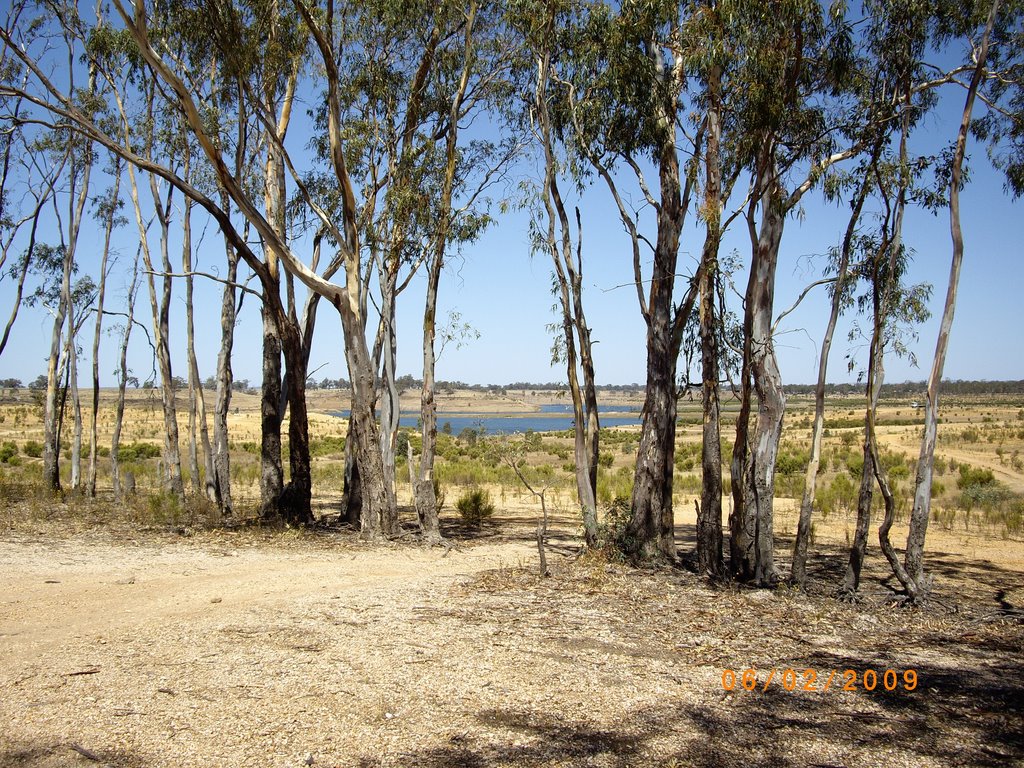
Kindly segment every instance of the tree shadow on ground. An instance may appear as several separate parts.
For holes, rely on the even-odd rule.
[[[488,766],[596,765],[623,768],[644,764],[701,768],[745,768],[751,765],[787,767],[864,764],[879,757],[868,750],[886,749],[900,753],[891,757],[902,765],[926,760],[952,766],[1004,766],[1024,757],[1018,702],[1024,699],[1018,682],[978,671],[920,668],[921,687],[918,691],[798,693],[772,686],[766,691],[736,692],[714,703],[656,707],[633,711],[613,728],[584,719],[529,711],[512,707],[482,710],[475,715],[483,734],[453,733],[446,744],[401,754],[395,762],[364,756],[358,764],[363,768],[411,764],[423,768],[484,768]],[[872,660],[821,655],[806,658],[807,666],[864,669]],[[972,744],[944,728],[956,716],[957,729],[971,731]]]
[[[147,763],[137,754],[118,749],[89,748],[78,751],[71,743],[35,741],[9,742],[0,747],[0,768],[71,768],[75,766],[108,766],[112,768],[143,768]]]

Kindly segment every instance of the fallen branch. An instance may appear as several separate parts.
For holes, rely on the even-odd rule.
[[[94,667],[89,669],[73,671],[64,675],[70,677],[75,676],[79,676],[96,674],[100,672],[100,667]]]
[[[75,743],[70,743],[68,747],[92,762],[102,762],[102,758],[95,753]]]

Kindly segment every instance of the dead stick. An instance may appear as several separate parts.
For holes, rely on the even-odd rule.
[[[99,762],[102,760],[97,754],[75,743],[70,743],[69,747],[90,761]]]

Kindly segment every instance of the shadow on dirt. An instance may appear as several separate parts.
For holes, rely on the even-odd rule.
[[[140,756],[121,750],[94,748],[88,748],[70,743],[32,741],[34,742],[18,742],[0,747],[0,768],[70,768],[74,766],[108,766],[112,768],[142,768],[147,764]]]
[[[622,768],[643,764],[705,768],[745,768],[751,765],[790,767],[873,764],[882,749],[898,764],[936,763],[951,766],[1005,766],[1024,758],[1024,729],[1021,710],[1024,694],[1019,678],[1006,676],[1007,669],[947,669],[918,667],[920,686],[915,690],[800,693],[772,687],[766,692],[734,693],[715,704],[649,708],[635,711],[614,730],[581,719],[546,715],[515,708],[482,710],[475,716],[485,735],[452,734],[447,745],[402,754],[397,764],[365,756],[357,764],[363,768],[377,768],[388,765],[415,765],[421,768],[484,768],[488,766],[598,765]],[[813,668],[869,669],[873,659],[819,655],[800,661]],[[817,753],[808,745],[810,740],[832,746],[832,756]],[[952,717],[961,733],[951,733],[947,727]]]

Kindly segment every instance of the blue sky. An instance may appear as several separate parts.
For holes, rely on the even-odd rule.
[[[439,322],[454,310],[481,335],[460,349],[448,348],[438,364],[438,378],[484,384],[518,381],[565,381],[564,368],[550,365],[551,338],[545,326],[553,321],[549,257],[530,255],[527,213],[515,211],[502,215],[478,242],[450,260],[440,288]],[[971,181],[962,198],[966,252],[957,311],[945,375],[953,379],[1024,379],[1024,346],[1020,325],[1024,268],[1024,228],[1020,207],[1004,194],[1001,176],[990,167],[983,147],[970,144]],[[633,288],[629,241],[606,189],[594,186],[576,201],[584,218],[585,306],[594,337],[597,378],[601,384],[643,383],[645,376],[645,333]],[[887,381],[922,380],[927,378],[948,277],[951,252],[948,211],[935,216],[919,211],[909,212],[903,237],[916,254],[907,281],[932,283],[931,320],[918,328],[919,340],[912,345],[921,367],[890,357],[887,361]],[[813,191],[806,196],[801,212],[788,221],[778,271],[776,312],[788,307],[807,283],[819,278],[826,249],[837,243],[846,224],[846,206],[828,205]],[[783,322],[776,343],[784,382],[809,383],[815,379],[818,350],[829,307],[825,288],[818,288]],[[45,370],[52,322],[43,309],[25,307],[20,315],[10,344],[0,360],[0,378],[17,377],[27,382]],[[420,332],[424,283],[421,275],[398,300],[399,373],[421,374]],[[197,349],[202,377],[213,374],[219,345],[220,285],[197,279]],[[331,306],[322,306],[310,366],[317,379],[346,377],[340,324]],[[260,324],[258,303],[250,296],[245,302],[237,332],[233,364],[236,378],[258,382],[260,375]],[[919,150],[932,149],[952,141],[964,91],[948,88],[936,116],[916,139]],[[121,309],[137,236],[130,207],[124,209],[130,221],[116,236],[118,258],[108,291],[108,308]],[[196,268],[222,274],[224,253],[218,230],[197,214],[194,223]],[[171,324],[175,374],[185,375],[183,284],[176,286]],[[860,346],[846,341],[850,319],[844,317],[833,347],[829,381],[853,381],[843,356]],[[82,270],[96,276],[101,235],[90,220],[78,255]],[[680,273],[691,273],[704,236],[691,219],[680,248]],[[142,334],[134,333],[129,364],[141,381],[151,376],[150,351]],[[101,359],[102,384],[113,385],[117,338],[106,338]],[[724,254],[736,248],[745,266],[750,246],[744,231],[735,225],[722,246]],[[5,318],[13,300],[12,280],[0,281],[0,312]],[[509,194],[522,176],[540,175],[536,166],[524,161],[510,181]],[[148,297],[143,288],[137,303],[137,318],[150,324]],[[301,120],[291,135],[297,153],[304,140]],[[90,360],[80,362],[83,383],[89,375]],[[635,200],[638,194],[623,176],[624,190]],[[741,271],[734,280],[741,291],[747,278]],[[91,324],[81,345],[91,347]],[[171,257],[180,264],[176,236]],[[297,243],[297,253],[309,253],[305,243]]]

